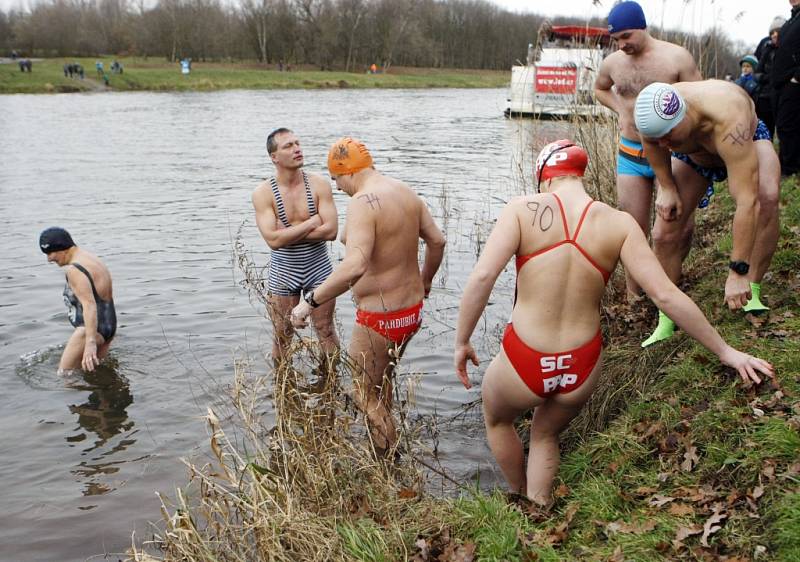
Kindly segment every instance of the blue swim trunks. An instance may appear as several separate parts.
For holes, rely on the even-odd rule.
[[[707,167],[701,166],[692,161],[687,154],[673,152],[672,156],[686,163],[697,173],[709,181],[707,191],[697,208],[703,208],[708,206],[711,196],[714,194],[713,183],[724,181],[728,176],[726,167]],[[753,141],[766,140],[771,140],[769,130],[763,121],[759,120],[753,137]]]
[[[641,143],[622,137],[620,139],[617,161],[617,171],[618,175],[627,175],[645,177],[651,180],[655,178],[655,174],[644,154],[643,148]]]

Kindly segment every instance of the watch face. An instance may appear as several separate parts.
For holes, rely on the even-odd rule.
[[[749,271],[749,264],[742,261],[736,262],[731,262],[730,267],[733,271],[741,275],[747,274]]]

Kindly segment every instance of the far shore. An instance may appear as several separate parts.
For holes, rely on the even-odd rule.
[[[180,64],[157,59],[104,57],[100,58],[80,58],[32,59],[32,72],[21,72],[18,63],[5,58],[0,65],[0,94],[25,93],[52,93],[130,91],[209,91],[229,89],[273,89],[412,88],[499,88],[509,86],[510,71],[391,67],[388,72],[379,71],[374,74],[366,72],[321,71],[313,67],[307,66],[280,71],[277,65],[252,62],[209,63],[193,61],[190,74],[182,74]],[[64,65],[68,63],[78,63],[84,68],[84,78],[64,76]],[[115,59],[122,64],[123,72],[119,74],[111,73],[111,64]],[[96,61],[102,61],[104,73],[100,73],[96,68]]]

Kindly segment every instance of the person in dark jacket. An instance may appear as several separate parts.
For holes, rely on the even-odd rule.
[[[779,32],[779,46],[776,52],[770,77],[774,92],[776,128],[780,144],[779,154],[782,176],[788,176],[800,172],[800,0],[789,0],[792,7],[791,17],[782,27]]]
[[[755,102],[758,95],[759,87],[759,83],[755,74],[755,70],[758,65],[758,60],[752,55],[745,55],[740,61],[741,73],[740,77],[734,82],[744,89],[753,100]]]
[[[773,104],[773,90],[770,77],[776,50],[778,46],[779,30],[787,21],[778,15],[771,23],[768,36],[762,39],[755,51],[755,55],[759,62],[755,72],[756,77],[759,82],[759,87],[757,95],[754,100],[756,105],[756,111],[758,118],[762,120],[770,131],[771,138],[775,138],[775,118]]]

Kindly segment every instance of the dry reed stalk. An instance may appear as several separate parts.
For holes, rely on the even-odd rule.
[[[311,363],[323,354],[318,344],[301,338],[290,347],[287,360],[280,363],[270,375],[252,375],[248,361],[236,361],[233,381],[229,390],[231,413],[221,418],[210,407],[206,416],[212,460],[201,466],[185,460],[190,476],[191,501],[185,490],[177,489],[174,501],[160,496],[164,528],[151,543],[161,551],[164,561],[345,560],[359,558],[352,544],[367,520],[383,529],[378,538],[389,559],[407,551],[405,528],[425,528],[417,515],[425,482],[413,452],[418,448],[415,431],[410,430],[404,410],[410,404],[414,386],[407,384],[401,392],[399,381],[395,379],[395,403],[399,405],[398,441],[406,454],[394,463],[375,455],[364,425],[355,421],[354,402],[341,391],[340,376],[355,374],[358,367],[343,357],[328,358],[330,363],[321,367]],[[241,283],[253,298],[266,306],[262,270],[255,266],[242,241],[241,225],[234,242],[234,259],[244,277]],[[263,403],[271,388],[274,402],[274,422],[271,426],[264,417]],[[134,545],[131,555],[133,560],[153,560],[152,556]],[[305,373],[313,372],[334,373],[310,385]]]
[[[244,364],[237,363],[230,395],[236,419],[223,423],[211,408],[206,417],[213,460],[200,467],[185,460],[193,484],[191,499],[179,488],[173,503],[161,496],[165,530],[155,539],[165,561],[316,560],[347,560],[353,557],[344,550],[342,528],[357,528],[361,520],[368,519],[389,530],[381,535],[388,553],[405,551],[401,530],[414,520],[413,509],[423,489],[423,478],[414,461],[389,462],[375,456],[367,439],[353,434],[367,432],[357,426],[334,376],[321,381],[321,388],[310,388],[303,370],[286,361],[270,376],[250,376]],[[257,410],[270,384],[274,390],[275,426],[268,427]],[[315,356],[319,350],[307,341],[296,343],[291,355]],[[134,549],[133,560],[146,560],[144,552]],[[236,426],[240,438],[234,439],[226,425]],[[414,445],[407,434],[400,436],[406,446]],[[342,371],[352,368],[342,362]]]

